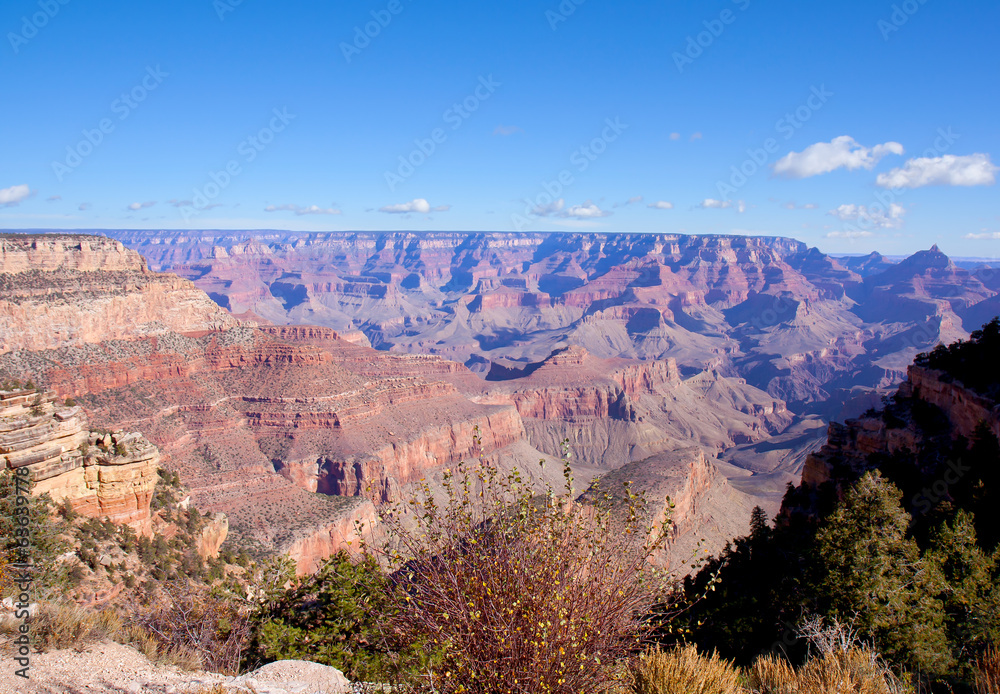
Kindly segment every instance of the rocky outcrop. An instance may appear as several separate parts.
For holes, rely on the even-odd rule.
[[[356,554],[362,551],[361,540],[371,541],[378,522],[374,505],[368,499],[359,499],[349,503],[349,508],[343,511],[335,521],[324,524],[307,535],[292,542],[287,549],[287,553],[295,562],[298,575],[304,575],[317,571],[325,559],[343,550]]]
[[[914,416],[913,407],[930,406],[943,415],[948,422],[947,437],[954,439],[961,436],[971,440],[982,423],[1000,438],[1000,405],[968,388],[939,371],[912,364],[908,370],[907,380],[899,386],[894,402],[887,411],[889,416],[874,412],[843,423],[830,423],[827,444],[820,450],[807,458],[802,473],[802,485],[815,489],[827,482],[838,484],[855,479],[874,466],[873,460],[898,454],[915,455],[928,440],[928,434]]]
[[[29,390],[0,391],[0,461],[5,469],[28,468],[34,482],[33,493],[39,495],[47,493],[58,503],[68,500],[79,513],[92,517],[106,517],[115,522],[127,524],[141,531],[148,532],[150,520],[150,503],[157,478],[159,455],[158,449],[139,434],[118,432],[105,434],[88,431],[86,418],[80,406],[56,404],[54,393]]]
[[[204,526],[197,540],[196,550],[203,559],[218,557],[221,547],[228,535],[229,524],[227,516],[223,513],[215,513]]]
[[[0,240],[0,354],[11,351],[51,349],[175,332],[196,332],[234,326],[237,322],[191,283],[176,276],[149,272],[142,257],[119,242],[101,237],[58,235],[33,236],[1,235]]]
[[[653,558],[654,562],[686,575],[693,559],[701,559],[706,549],[710,555],[717,555],[732,538],[747,534],[750,514],[755,502],[753,498],[733,488],[700,448],[685,448],[658,454],[629,464],[603,477],[583,496],[584,501],[598,493],[608,492],[623,506],[627,503],[624,484],[628,483],[630,491],[644,498],[648,504],[643,522],[648,529],[658,529],[666,518],[670,521],[667,544]],[[668,507],[668,498],[674,508]]]

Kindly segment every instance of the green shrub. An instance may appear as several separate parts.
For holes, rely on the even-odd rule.
[[[376,617],[388,609],[387,587],[388,580],[372,557],[367,557],[355,563],[345,551],[328,558],[315,574],[296,578],[293,564],[286,558],[273,560],[262,570],[271,574],[263,583],[273,587],[262,594],[254,619],[248,666],[284,659],[302,659],[337,667],[351,680],[397,680],[420,671],[424,660],[415,648],[396,652],[381,632]]]

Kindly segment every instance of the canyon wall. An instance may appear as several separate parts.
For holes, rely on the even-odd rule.
[[[918,352],[968,336],[997,307],[997,286],[953,264],[936,246],[895,264],[876,254],[863,258],[833,258],[790,238],[771,237],[693,236],[674,234],[380,232],[213,232],[111,231],[118,239],[146,254],[155,267],[179,272],[236,314],[250,312],[276,324],[319,324],[341,331],[361,331],[374,346],[395,351],[439,354],[485,373],[501,362],[537,363],[566,343],[579,345],[601,358],[674,359],[684,373],[706,370],[743,378],[751,385],[787,403],[797,414],[839,415],[844,402],[863,399],[873,390],[887,391],[904,378],[906,366]]]
[[[75,236],[32,236],[0,235],[0,354],[16,350],[45,350],[167,333],[212,330],[233,326],[237,321],[222,310],[191,283],[173,275],[149,273],[143,258],[117,241],[101,237]]]
[[[106,517],[148,533],[150,525],[150,502],[158,477],[159,451],[140,434],[119,432],[104,434],[89,431],[85,414],[79,406],[57,404],[54,393],[23,389],[0,391],[0,463],[3,469],[27,468],[34,482],[33,493],[37,495],[48,493],[57,504],[67,501],[81,514],[96,518]]]

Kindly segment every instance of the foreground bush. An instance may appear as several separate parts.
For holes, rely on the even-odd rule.
[[[388,579],[371,556],[355,562],[346,552],[342,551],[325,561],[319,571],[309,576],[296,577],[293,563],[286,559],[275,561],[260,573],[268,574],[265,587],[255,600],[256,608],[252,617],[251,643],[245,658],[245,669],[254,669],[262,664],[283,659],[303,659],[340,669],[351,681],[391,681],[410,678],[420,673],[427,659],[414,645],[397,651],[386,641],[375,619],[388,610],[387,597]]]
[[[123,635],[125,641],[135,646],[153,661],[173,663],[191,669],[201,669],[228,674],[238,674],[249,641],[250,629],[250,616],[240,604],[228,597],[213,594],[203,587],[185,583],[177,582],[164,584],[161,591],[146,604],[130,606],[125,612]]]
[[[608,494],[592,505],[575,504],[570,469],[564,458],[565,489],[557,494],[550,486],[538,497],[516,471],[506,475],[485,461],[444,473],[444,501],[439,505],[426,482],[418,495],[381,513],[382,526],[388,533],[388,543],[368,546],[395,571],[386,608],[378,619],[392,639],[421,642],[439,650],[439,661],[429,670],[426,684],[438,692],[498,693],[607,692],[617,686],[619,663],[639,650],[652,625],[642,617],[666,600],[673,586],[667,575],[653,568],[648,559],[665,541],[670,520],[650,529],[638,520],[646,516],[645,500],[629,492],[627,508],[614,511]]]

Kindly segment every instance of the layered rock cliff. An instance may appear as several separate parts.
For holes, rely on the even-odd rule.
[[[827,445],[807,458],[803,471],[801,494],[786,501],[786,514],[809,509],[817,494],[839,493],[868,470],[879,469],[893,476],[904,491],[904,503],[909,506],[936,503],[945,499],[959,486],[969,483],[969,459],[983,455],[972,452],[973,445],[988,444],[991,436],[995,442],[1000,435],[1000,403],[954,379],[948,372],[915,363],[909,368],[907,379],[881,411],[870,411],[860,418],[830,424]],[[975,475],[991,474],[997,469],[995,460],[988,460],[986,473],[980,470]]]
[[[955,265],[936,247],[897,264],[880,257],[835,259],[792,239],[766,237],[688,236],[675,234],[372,232],[305,234],[290,232],[120,232],[109,232],[150,256],[156,268],[169,268],[194,281],[222,305],[238,313],[251,311],[277,324],[320,324],[342,331],[363,331],[373,345],[395,351],[439,354],[485,371],[504,360],[537,364],[566,341],[603,358],[675,359],[684,373],[712,368],[727,376],[740,376],[800,414],[839,415],[841,402],[891,388],[905,377],[905,367],[919,351],[966,336],[985,312],[995,312],[997,287]]]
[[[627,503],[624,484],[628,483],[631,492],[642,496],[649,505],[643,521],[648,528],[658,528],[666,517],[671,521],[668,543],[653,558],[655,562],[684,575],[694,559],[702,559],[709,554],[717,554],[735,537],[747,534],[751,511],[758,500],[733,488],[712,460],[706,457],[702,449],[689,447],[657,454],[628,464],[601,478],[583,498],[587,498],[598,492],[609,493],[623,505]],[[668,498],[674,508],[667,505]]]
[[[44,350],[152,335],[217,329],[236,325],[235,319],[223,312],[190,282],[173,275],[150,273],[142,257],[112,239],[77,235],[41,236],[0,235],[0,354],[16,350]]]
[[[61,405],[56,402],[55,393],[23,389],[0,391],[0,463],[3,469],[28,468],[34,483],[33,494],[48,493],[57,504],[68,500],[75,510],[84,515],[97,518],[108,517],[114,522],[127,524],[138,530],[148,532],[150,519],[150,502],[158,477],[159,451],[138,433],[101,433],[89,431],[85,414],[79,406]]]

